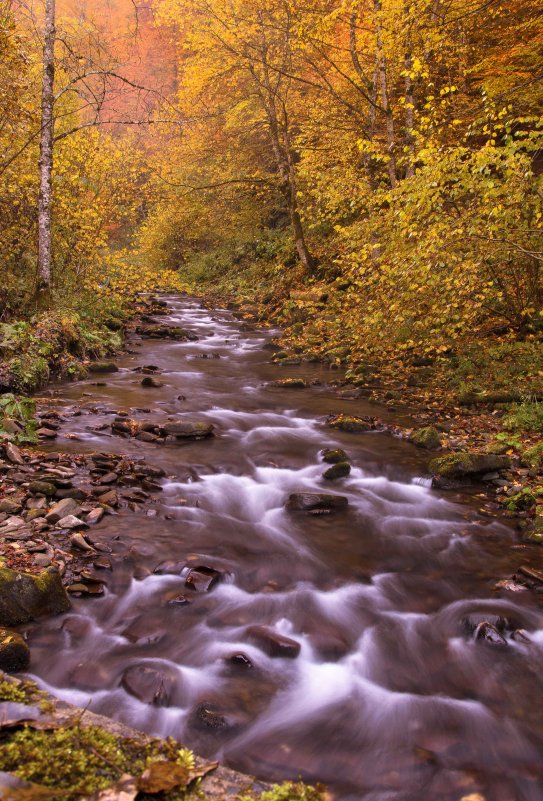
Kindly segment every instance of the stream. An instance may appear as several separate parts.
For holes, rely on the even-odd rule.
[[[163,469],[167,475],[151,506],[107,516],[92,532],[112,553],[103,597],[75,599],[69,614],[25,627],[32,651],[32,677],[56,696],[154,734],[175,737],[199,753],[266,780],[302,779],[328,784],[334,797],[346,801],[456,801],[480,792],[486,801],[540,801],[543,797],[543,618],[536,594],[494,588],[525,560],[509,527],[479,513],[476,496],[431,491],[427,477],[428,454],[387,433],[346,434],[325,427],[329,413],[372,414],[392,421],[392,413],[363,400],[342,400],[325,383],[336,375],[320,364],[286,368],[270,363],[272,331],[254,331],[226,310],[207,310],[192,298],[168,297],[168,314],[157,321],[188,328],[199,340],[186,342],[131,338],[128,353],[118,360],[119,373],[52,387],[50,404],[64,415],[59,441],[50,450],[123,453]],[[167,418],[214,423],[217,437],[160,445],[112,436],[113,411],[150,421]],[[333,493],[348,497],[349,507],[331,515],[314,516],[285,510],[285,500],[294,492]],[[334,482],[323,480],[322,448],[345,448],[354,465],[350,477]],[[475,640],[468,626],[495,617],[503,622],[506,647]],[[143,388],[136,367],[150,364],[158,366],[163,388]],[[272,386],[270,382],[290,375],[323,382],[302,391]],[[203,568],[191,590],[186,587],[191,568]]]

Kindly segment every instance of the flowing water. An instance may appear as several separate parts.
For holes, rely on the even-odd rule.
[[[199,752],[266,779],[303,778],[327,783],[337,798],[370,801],[453,801],[480,791],[488,801],[540,801],[543,797],[543,624],[536,594],[496,591],[493,586],[527,559],[525,551],[510,549],[515,537],[503,524],[478,514],[474,499],[431,491],[425,479],[428,455],[387,434],[348,435],[325,428],[327,413],[376,414],[376,408],[363,401],[341,400],[324,386],[297,391],[269,386],[269,381],[292,374],[326,382],[332,374],[319,365],[283,368],[270,364],[270,332],[249,331],[227,311],[207,311],[191,298],[168,298],[169,314],[164,320],[194,330],[200,340],[187,343],[147,340],[132,343],[134,352],[119,360],[120,371],[105,379],[106,386],[92,386],[92,379],[54,389],[54,404],[66,414],[61,434],[78,437],[58,440],[56,449],[126,453],[167,471],[154,517],[127,511],[106,518],[92,533],[113,549],[107,592],[102,598],[75,600],[70,614],[28,627],[35,677],[56,695],[149,732],[176,737]],[[205,420],[217,425],[217,438],[162,446],[115,437],[100,425],[112,422],[111,411],[135,409],[139,418]],[[462,621],[469,616],[503,615],[512,627],[527,629],[529,642],[508,640],[508,647],[495,647],[467,636]],[[285,511],[285,499],[295,491],[332,492],[349,496],[348,510],[320,518]],[[301,644],[297,658],[273,657],[260,648],[248,628],[262,625]],[[345,447],[354,463],[350,477],[332,485],[324,480],[320,450],[326,447]],[[130,693],[126,673],[143,665],[161,677],[160,699],[147,704]],[[203,565],[221,572],[223,580],[207,592],[186,592],[187,565]],[[162,369],[163,389],[144,389],[134,367],[152,363]],[[174,601],[181,594],[191,596],[189,605]]]

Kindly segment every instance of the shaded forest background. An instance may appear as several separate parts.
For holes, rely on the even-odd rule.
[[[37,296],[36,244],[43,12],[41,4],[2,0],[0,7],[0,312],[3,323],[4,384],[30,390],[41,383],[56,358],[67,374],[77,375],[77,358],[113,348],[129,298],[142,289],[180,289],[237,298],[252,315],[282,324],[287,349],[348,367],[366,382],[368,369],[393,373],[413,364],[431,366],[431,383],[463,401],[501,390],[505,400],[535,400],[542,393],[541,338],[543,331],[542,241],[543,45],[542,0],[423,0],[414,4],[404,0],[182,0],[63,2],[57,6],[52,287],[47,309]]]

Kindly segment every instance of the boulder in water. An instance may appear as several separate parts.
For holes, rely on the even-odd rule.
[[[301,648],[300,643],[295,640],[280,634],[270,628],[263,626],[254,626],[247,629],[248,639],[271,658],[287,658],[294,659],[299,655]]]
[[[364,433],[382,428],[382,423],[377,418],[364,416],[360,417],[340,414],[329,417],[326,424],[331,428],[348,433]]]
[[[14,626],[29,622],[41,616],[59,614],[70,609],[71,604],[62,584],[61,577],[58,571],[53,568],[48,568],[38,575],[31,575],[15,571],[4,567],[0,567],[0,625]]]
[[[152,704],[160,706],[165,706],[169,703],[175,684],[173,676],[155,668],[145,665],[137,665],[127,668],[124,672],[121,681],[122,685],[127,692],[145,704]]]
[[[28,668],[30,661],[30,651],[27,644],[21,635],[17,633],[4,628],[0,628],[0,670],[10,673],[22,671]]]
[[[97,361],[99,362],[94,362],[88,365],[89,372],[94,373],[98,373],[102,374],[109,373],[114,373],[119,371],[118,366],[114,362],[108,361]]]
[[[170,436],[179,439],[201,439],[214,436],[214,425],[205,422],[177,421],[174,422],[168,422],[161,426],[161,433],[166,436]]]
[[[475,476],[497,470],[508,469],[511,465],[511,459],[506,455],[482,453],[456,452],[434,459],[430,464],[430,471],[436,478],[455,479],[461,479],[467,476]]]
[[[141,386],[145,388],[161,388],[165,385],[154,376],[148,375],[143,378],[141,382]]]
[[[295,493],[290,495],[285,505],[286,510],[293,512],[304,512],[312,514],[330,514],[337,511],[345,509],[348,505],[348,499],[344,496],[328,494],[304,493]]]
[[[332,481],[348,477],[351,472],[351,465],[347,462],[338,462],[326,470],[323,474],[323,478],[326,480]]]
[[[322,460],[327,463],[332,465],[343,462],[349,462],[350,460],[348,454],[342,449],[338,448],[336,449],[325,449],[321,451]]]
[[[438,450],[442,445],[442,439],[438,430],[433,426],[429,426],[412,431],[409,437],[409,441],[421,448],[429,450]]]
[[[82,509],[73,498],[66,498],[54,504],[50,509],[45,518],[48,523],[54,524],[59,522],[59,520],[72,515],[77,517],[82,513]]]

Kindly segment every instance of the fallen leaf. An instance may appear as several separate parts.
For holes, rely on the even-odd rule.
[[[50,800],[52,792],[51,788],[31,783],[9,773],[4,772],[0,772],[0,801],[43,801]],[[55,791],[55,796],[61,795],[62,791]]]
[[[128,774],[124,774],[114,785],[96,792],[93,796],[81,801],[134,801],[138,793],[138,786],[135,778]]]
[[[218,763],[205,763],[201,766],[189,769],[175,762],[162,761],[158,761],[150,764],[139,780],[138,785],[138,789],[146,793],[154,794],[174,789],[178,787],[186,787],[194,781],[205,776],[218,767]]]

